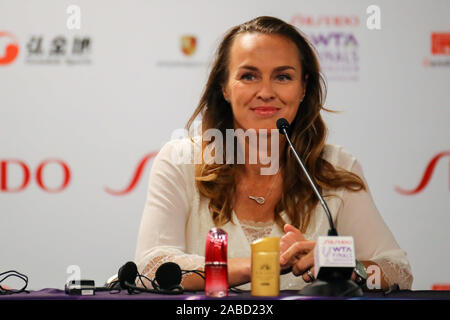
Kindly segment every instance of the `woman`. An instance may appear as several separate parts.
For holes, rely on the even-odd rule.
[[[281,289],[299,289],[312,280],[313,250],[317,236],[328,234],[328,220],[312,190],[281,135],[274,141],[270,133],[265,151],[247,139],[235,139],[245,155],[245,163],[236,162],[236,154],[231,160],[224,152],[232,141],[224,139],[222,148],[211,148],[211,141],[197,138],[171,141],[164,146],[153,163],[147,198],[140,229],[136,253],[136,260],[140,272],[152,279],[158,266],[167,261],[177,262],[184,270],[190,269],[203,270],[206,232],[215,225],[228,232],[228,266],[230,287],[250,282],[250,243],[260,237],[277,236],[281,238],[281,268],[286,269],[292,267],[292,272],[281,276]],[[382,288],[397,283],[402,288],[411,288],[412,277],[408,260],[379,214],[367,189],[360,164],[340,147],[325,144],[326,128],[320,114],[325,98],[325,88],[316,55],[311,45],[294,27],[278,19],[270,17],[260,17],[230,29],[220,45],[206,87],[197,108],[187,124],[190,129],[198,115],[202,116],[202,134],[214,129],[225,135],[231,129],[255,132],[261,137],[264,130],[276,129],[276,119],[285,118],[291,125],[291,139],[327,202],[340,235],[354,236],[356,256],[366,267],[373,265],[381,268]],[[202,151],[224,161],[207,161],[204,156],[195,164],[177,161],[174,157],[184,150]],[[259,157],[253,163],[249,157],[254,151],[258,154],[271,150],[267,155],[279,162],[279,169],[269,174],[260,174],[271,165]],[[204,286],[203,280],[195,274],[183,276],[182,286],[190,290],[201,290]]]

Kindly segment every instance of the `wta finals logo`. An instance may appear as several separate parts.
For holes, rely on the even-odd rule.
[[[291,19],[291,23],[305,31],[310,41],[318,51],[321,66],[328,80],[347,81],[359,81],[359,44],[356,32],[361,23],[357,15],[344,15],[340,16],[336,15],[307,15],[297,14]]]
[[[18,55],[19,51],[19,47],[18,43],[16,39],[11,33],[3,31],[0,31],[0,66],[3,66],[11,64],[16,58]]]

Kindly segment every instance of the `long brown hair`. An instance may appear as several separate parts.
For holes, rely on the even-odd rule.
[[[321,157],[324,149],[327,129],[320,114],[320,110],[331,111],[323,107],[326,94],[326,85],[321,73],[317,57],[313,47],[302,33],[291,25],[279,19],[272,17],[262,16],[234,27],[226,33],[219,47],[205,88],[197,108],[185,126],[189,130],[197,116],[202,115],[202,132],[213,128],[221,131],[224,137],[227,129],[233,129],[233,117],[232,110],[222,93],[222,86],[227,82],[229,74],[228,70],[230,50],[232,44],[237,35],[244,33],[257,33],[279,35],[283,36],[292,41],[297,47],[300,54],[299,58],[302,66],[302,77],[306,84],[306,93],[298,112],[291,125],[291,140],[320,191],[344,188],[354,191],[365,190],[364,181],[354,173],[335,167]],[[284,210],[294,226],[305,232],[311,218],[312,213],[318,202],[306,178],[289,149],[286,145],[284,151],[280,156],[284,169],[282,197],[275,209],[275,220],[281,227],[284,223],[279,214]],[[235,189],[237,164],[208,163],[196,164],[196,184],[200,194],[210,199],[209,206],[215,225],[219,226],[231,221],[233,200]],[[203,140],[202,145],[203,151],[208,143]]]

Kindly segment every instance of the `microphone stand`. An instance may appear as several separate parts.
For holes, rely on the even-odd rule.
[[[324,278],[321,273],[318,274],[318,279],[301,290],[300,290],[299,294],[307,296],[362,296],[363,294],[362,289],[353,281],[348,278],[347,273],[337,268],[334,270],[330,270]],[[306,168],[305,167],[294,147],[289,137],[288,131],[290,126],[287,120],[283,118],[277,120],[277,127],[281,133],[285,136],[290,148],[307,178],[307,179],[323,208],[328,218],[330,228],[328,232],[328,236],[339,236],[333,222],[331,213],[327,205]]]
[[[280,130],[284,131],[282,132],[286,137],[286,139],[288,143],[304,173],[314,191],[327,215],[329,222],[330,228],[328,232],[328,236],[338,236],[338,235],[333,223],[332,216],[326,203],[317,188],[314,182],[305,167],[303,163],[295,149],[288,135],[287,131],[285,127],[284,127]]]

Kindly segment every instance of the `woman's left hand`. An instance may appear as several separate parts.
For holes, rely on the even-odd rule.
[[[297,276],[302,275],[303,280],[306,282],[312,282],[314,279],[309,276],[308,271],[313,275],[314,273],[314,248],[316,244],[316,241],[310,241],[306,240],[300,231],[291,225],[285,225],[284,230],[286,234],[281,239],[280,265],[281,265],[282,270],[292,266],[292,273]]]

